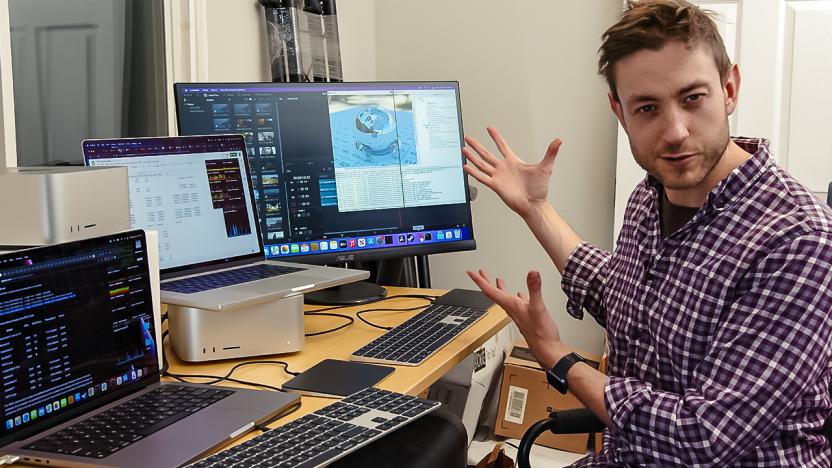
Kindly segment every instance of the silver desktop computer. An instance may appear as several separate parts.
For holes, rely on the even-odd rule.
[[[122,167],[95,168],[68,166],[55,167],[22,167],[0,168],[0,251],[9,251],[29,247],[88,238],[130,229],[127,169]]]

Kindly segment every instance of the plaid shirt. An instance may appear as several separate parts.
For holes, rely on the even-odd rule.
[[[607,330],[609,342],[609,379],[605,389],[605,403],[613,425],[604,432],[603,452],[580,460],[575,466],[619,465],[686,466],[830,466],[830,445],[819,431],[827,417],[832,416],[832,399],[829,392],[832,362],[832,211],[773,162],[765,139],[735,139],[736,143],[754,155],[711,190],[705,204],[686,225],[663,240],[661,236],[657,182],[648,176],[630,196],[616,251],[610,253],[583,242],[570,256],[561,284],[568,297],[568,313],[580,319],[585,309]]]

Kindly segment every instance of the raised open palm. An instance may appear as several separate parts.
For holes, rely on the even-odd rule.
[[[503,157],[498,158],[472,138],[466,136],[465,140],[471,149],[463,147],[463,153],[471,164],[465,166],[465,171],[479,182],[493,190],[504,202],[510,208],[524,218],[535,205],[544,203],[547,199],[549,182],[554,162],[562,142],[559,138],[551,142],[542,160],[537,164],[528,164],[514,153],[495,128],[488,127],[488,132]]]

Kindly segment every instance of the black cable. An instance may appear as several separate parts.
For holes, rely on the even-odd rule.
[[[290,371],[286,362],[277,360],[257,360],[255,361],[250,361],[239,363],[232,367],[229,371],[227,375],[230,376],[233,372],[239,368],[244,367],[249,365],[266,364],[275,364],[282,365],[286,373],[296,376],[301,373]]]
[[[356,317],[369,326],[385,330],[389,330],[395,327],[390,327],[374,324],[363,318],[361,314],[365,313],[374,312],[381,312],[385,311],[390,312],[411,311],[415,310],[424,309],[425,306],[420,306],[418,307],[407,308],[393,309],[387,308],[369,309],[360,311],[356,313]]]
[[[184,383],[194,383],[184,380],[189,378],[208,379],[208,382],[203,382],[200,384],[212,385],[224,381],[232,382],[250,386],[264,388],[276,391],[285,392],[282,388],[260,383],[247,381],[230,377],[238,369],[245,366],[259,364],[277,364],[283,366],[285,372],[291,375],[300,375],[296,372],[290,371],[286,362],[274,360],[263,360],[243,362],[235,365],[223,376],[200,374],[178,374],[169,372],[169,364],[167,360],[164,345],[164,339],[170,334],[166,329],[162,334],[162,351],[163,365],[160,371],[161,375],[170,377]]]
[[[173,377],[180,381],[185,382],[184,378],[191,378],[210,379],[210,382],[203,382],[203,384],[212,385],[224,381],[228,381],[266,388],[278,391],[285,391],[277,387],[259,383],[244,381],[239,379],[231,378],[231,375],[238,369],[249,365],[272,364],[282,365],[285,372],[291,375],[299,375],[299,373],[288,370],[288,363],[283,361],[271,360],[258,360],[239,363],[235,365],[223,376],[200,374],[177,374],[166,372],[166,375]]]
[[[369,326],[385,330],[389,330],[396,327],[388,327],[372,323],[363,317],[362,314],[372,312],[381,312],[385,311],[390,312],[397,312],[418,310],[426,307],[424,306],[417,306],[419,307],[393,309],[387,308],[367,309],[356,312],[356,317]],[[438,296],[418,295],[399,295],[394,297],[403,297],[423,299],[428,300],[432,304]]]
[[[305,337],[309,337],[332,333],[347,327],[354,323],[354,319],[348,315],[332,313],[328,313],[328,311],[350,307],[355,307],[355,305],[343,305],[336,306],[304,312],[304,315],[311,316],[317,315],[322,316],[327,316],[341,318],[347,320],[347,322],[336,327],[322,331],[305,334]],[[384,327],[373,324],[369,322],[360,315],[363,313],[377,311],[401,311],[414,310],[422,308],[422,306],[408,309],[372,309],[356,312],[356,316],[365,323],[374,327],[388,330],[392,327]],[[429,295],[404,294],[400,295],[388,296],[375,302],[377,303],[398,298],[409,298],[424,299],[432,302],[439,296]]]
[[[304,313],[305,316],[326,316],[333,317],[342,318],[348,321],[334,328],[328,329],[323,331],[310,333],[304,335],[305,337],[309,337],[321,335],[331,333],[340,330],[349,326],[354,323],[354,319],[348,315],[324,312],[313,311],[305,312]]]
[[[519,450],[519,447],[511,442],[505,441],[503,443],[512,447]]]
[[[176,374],[168,372],[164,375],[170,377],[184,383],[193,383],[207,385],[212,385],[224,381],[237,383],[250,386],[258,387],[281,392],[285,392],[286,391],[278,387],[260,383],[247,381],[230,377],[220,377],[212,375],[192,374]],[[188,378],[207,379],[212,379],[208,382],[191,382],[184,379]]]
[[[299,399],[296,404],[281,412],[264,422],[258,425],[255,425],[253,429],[255,430],[259,430],[263,432],[270,430],[267,426],[282,418],[291,414],[301,408],[302,404],[302,400]]]

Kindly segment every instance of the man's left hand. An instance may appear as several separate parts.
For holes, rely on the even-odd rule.
[[[551,317],[543,301],[541,289],[541,277],[539,271],[530,271],[527,276],[528,295],[521,292],[513,294],[506,291],[504,281],[498,277],[494,285],[485,269],[476,272],[468,271],[466,273],[482,291],[485,295],[502,307],[518,327],[525,339],[530,349],[542,367],[547,369],[553,367],[560,358],[568,353],[561,341],[558,329]]]

